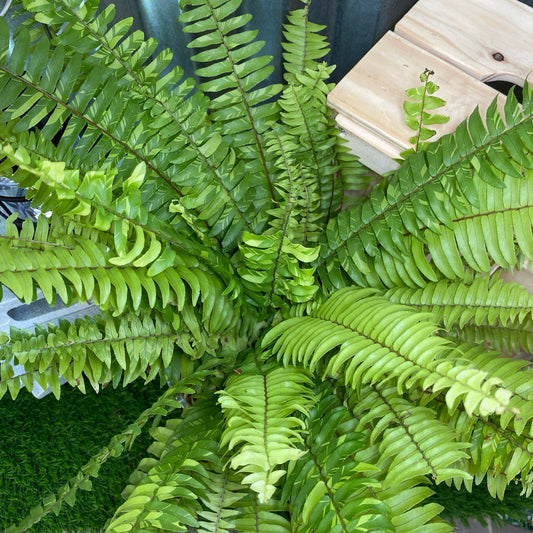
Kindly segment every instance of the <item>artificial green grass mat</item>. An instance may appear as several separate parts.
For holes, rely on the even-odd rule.
[[[39,400],[24,390],[14,402],[7,396],[0,401],[0,530],[28,515],[32,506],[39,503],[41,497],[58,489],[80,469],[114,435],[120,432],[163,393],[156,383],[145,385],[137,382],[115,390],[110,386],[97,393],[88,390],[86,395],[66,385],[62,387],[61,398],[58,402],[51,394]],[[116,459],[112,458],[103,466],[91,492],[78,491],[75,507],[64,504],[59,515],[50,514],[32,528],[31,532],[56,533],[84,530],[99,531],[122,502],[120,494],[126,484],[130,474],[145,454],[150,441],[146,427],[144,433],[138,437],[132,449]]]

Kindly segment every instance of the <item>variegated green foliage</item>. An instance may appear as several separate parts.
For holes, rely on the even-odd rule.
[[[240,0],[180,0],[181,22],[190,36],[199,82],[183,78],[180,67],[169,69],[171,52],[155,53],[157,42],[131,30],[132,20],[114,22],[114,7],[99,10],[98,0],[14,0],[12,8],[25,15],[12,35],[0,17],[0,173],[22,185],[35,206],[51,215],[17,227],[10,218],[0,239],[0,283],[27,304],[42,293],[49,303],[91,301],[100,307],[101,315],[4,335],[0,349],[0,393],[16,396],[22,384],[30,389],[34,381],[60,395],[59,375],[78,388],[156,379],[169,386],[158,402],[100,452],[56,495],[48,496],[9,533],[26,531],[47,514],[73,502],[77,488],[86,489],[106,458],[120,455],[149,419],[156,417],[148,456],[133,474],[122,505],[106,525],[110,532],[175,531],[260,533],[378,531],[445,533],[453,528],[438,517],[442,507],[428,501],[433,481],[459,486],[486,483],[494,496],[503,497],[507,484],[518,481],[527,495],[533,488],[533,380],[528,360],[505,359],[502,352],[533,351],[531,297],[520,286],[495,279],[495,270],[519,268],[533,256],[533,90],[526,82],[521,106],[511,93],[500,112],[496,101],[482,117],[476,109],[455,133],[423,146],[386,179],[378,180],[344,146],[326,101],[332,67],[320,62],[329,52],[321,27],[308,20],[310,0],[289,15],[284,31],[284,85],[269,84],[270,66]],[[422,138],[430,119],[424,111],[439,104],[426,77],[424,90],[410,91],[418,100],[408,111]],[[184,411],[174,420],[159,420],[182,406]],[[24,374],[14,377],[15,364],[24,365]]]

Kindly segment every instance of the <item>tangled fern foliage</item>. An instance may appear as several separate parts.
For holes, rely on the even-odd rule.
[[[106,524],[106,532],[357,532],[442,533],[454,529],[439,516],[443,508],[430,500],[433,483],[459,488],[485,483],[493,497],[503,498],[508,484],[517,482],[527,496],[533,491],[533,376],[529,362],[516,356],[532,349],[532,298],[521,285],[500,281],[498,271],[519,269],[533,259],[533,89],[525,82],[521,105],[511,92],[501,107],[495,101],[482,116],[477,109],[452,133],[408,155],[398,172],[377,181],[345,147],[326,104],[331,68],[321,61],[329,50],[321,28],[308,20],[309,0],[289,15],[284,32],[284,83],[270,84],[271,65],[237,0],[180,0],[181,18],[197,68],[197,80],[182,78],[182,69],[170,67],[170,51],[155,54],[157,43],[130,29],[132,20],[114,21],[114,7],[98,10],[98,0],[15,0],[11,8],[24,16],[12,32],[0,17],[0,172],[17,182],[46,216],[18,227],[11,218],[0,241],[0,283],[27,304],[42,293],[49,303],[91,301],[99,307],[98,315],[2,336],[0,393],[13,396],[37,382],[60,397],[60,376],[77,389],[160,380],[161,398],[98,452],[69,482],[34,506],[29,515],[7,529],[9,533],[27,531],[44,516],[74,502],[77,490],[89,490],[105,460],[120,456],[152,419],[152,443],[123,493],[124,502]],[[368,191],[361,195],[344,195],[345,190]],[[429,117],[417,103],[416,116]]]

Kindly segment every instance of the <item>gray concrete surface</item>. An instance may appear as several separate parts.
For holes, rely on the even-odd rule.
[[[492,525],[489,520],[488,526],[484,527],[477,522],[472,522],[470,528],[458,527],[458,533],[524,533],[528,531],[528,530],[516,527],[509,525],[503,528],[498,528]]]

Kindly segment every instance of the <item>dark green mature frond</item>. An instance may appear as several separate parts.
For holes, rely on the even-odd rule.
[[[312,191],[317,190],[319,199],[317,207],[309,201],[309,211],[313,217],[315,224],[326,225],[331,214],[342,204],[343,190],[342,168],[336,157],[337,147],[342,150],[338,131],[332,113],[327,106],[326,98],[331,86],[325,83],[332,70],[324,65],[317,65],[314,70],[309,69],[295,77],[294,81],[287,85],[279,100],[282,122],[288,135],[292,136],[295,147],[293,155],[307,177],[307,188]],[[316,242],[318,235],[316,230],[307,237]]]
[[[357,429],[364,438],[365,446],[354,455],[356,460],[368,465],[369,469],[369,476],[374,477],[377,484],[374,489],[369,488],[368,491],[371,496],[386,505],[389,510],[388,515],[395,533],[448,533],[453,530],[452,526],[440,520],[438,516],[442,509],[440,505],[425,501],[434,494],[428,485],[427,476],[421,475],[415,476],[408,470],[403,478],[399,478],[394,473],[394,479],[389,479],[389,467],[392,460],[388,457],[381,460],[378,444],[371,444],[371,426],[360,423],[360,419],[355,413],[353,403],[358,401],[358,395],[350,393],[347,397],[341,389],[337,389],[337,395],[342,399],[351,416],[358,425]]]
[[[323,392],[320,400],[309,412],[309,432],[304,442],[303,449],[307,452],[290,466],[282,494],[282,500],[288,503],[291,515],[293,530],[305,532],[326,531],[334,533],[376,531],[391,532],[395,530],[389,520],[389,508],[373,496],[375,490],[380,488],[380,483],[371,477],[379,470],[371,465],[357,461],[353,456],[365,446],[363,436],[354,430],[355,422],[335,394]]]
[[[39,137],[25,140],[38,152],[48,157],[75,163],[81,168],[90,169],[103,164],[112,169],[120,161],[116,179],[140,162],[146,163],[148,174],[143,189],[143,198],[158,217],[168,221],[173,216],[176,227],[190,227],[197,233],[219,237],[225,245],[232,247],[242,230],[259,230],[262,224],[255,219],[262,193],[254,198],[249,192],[253,186],[249,177],[245,179],[233,152],[209,124],[207,116],[207,99],[198,93],[184,100],[195,84],[189,79],[179,84],[182,72],[178,67],[162,78],[160,74],[172,57],[167,50],[151,61],[150,57],[157,43],[152,39],[145,42],[141,32],[136,32],[121,40],[130,25],[124,21],[109,27],[115,13],[111,7],[98,15],[93,7],[63,0],[29,3],[29,9],[37,11],[36,18],[59,30],[53,41],[57,49],[73,51],[79,75],[80,69],[95,66],[95,71],[81,76],[87,87],[72,79],[72,86],[63,93],[54,92],[53,77],[59,75],[66,85],[69,78],[58,58],[50,87],[41,87],[38,76],[33,82],[44,92],[39,101],[51,100],[47,107],[64,108],[63,112],[41,117]],[[79,109],[73,109],[78,101],[66,102],[70,90],[89,92],[88,98]],[[169,213],[168,195],[162,195],[161,187],[170,189],[175,200]],[[210,177],[209,185],[204,179],[200,188],[196,179],[199,172]],[[56,149],[50,141],[58,135],[62,136]],[[123,105],[117,102],[129,102],[125,114]],[[68,151],[74,146],[71,160]]]
[[[454,331],[456,326],[460,332],[465,326],[496,326],[514,323],[517,327],[532,317],[533,307],[533,296],[529,294],[526,288],[516,283],[507,283],[498,278],[480,277],[469,284],[461,282],[451,282],[443,280],[436,283],[427,283],[423,288],[413,289],[404,287],[394,288],[388,291],[383,295],[389,300],[416,308],[421,311],[431,313],[435,321],[442,324],[449,331]]]
[[[211,110],[210,119],[220,126],[220,130],[244,164],[239,171],[252,177],[255,184],[259,184],[255,207],[264,206],[274,197],[272,177],[266,158],[266,149],[262,135],[278,116],[278,104],[269,100],[280,92],[281,86],[270,85],[258,86],[267,80],[273,69],[270,63],[271,57],[257,55],[266,43],[255,40],[257,31],[235,31],[246,25],[252,17],[248,15],[234,15],[243,0],[181,0],[180,4],[184,11],[179,19],[185,24],[184,31],[198,35],[188,46],[197,50],[206,49],[191,57],[194,61],[209,64],[195,71],[197,75],[208,80],[198,86],[202,91],[216,95],[209,104]],[[249,193],[248,189],[243,189],[243,193]]]
[[[301,365],[307,369],[329,377],[341,375],[346,385],[356,389],[363,384],[393,379],[397,384],[398,391],[407,390],[417,385],[435,391],[446,391],[446,401],[451,409],[461,402],[468,413],[499,414],[507,412],[511,391],[497,386],[502,380],[466,361],[458,363],[452,355],[455,347],[436,334],[438,329],[428,315],[415,312],[408,307],[393,303],[378,295],[374,289],[347,288],[337,292],[308,316],[288,319],[271,329],[264,337],[263,346],[274,344],[271,351],[286,364]]]
[[[269,156],[275,160],[273,167],[277,171],[275,188],[283,200],[279,201],[277,207],[268,212],[274,217],[270,222],[271,228],[260,235],[244,233],[239,248],[240,253],[234,258],[240,263],[237,270],[249,292],[254,294],[261,306],[281,308],[287,307],[287,302],[302,303],[310,300],[318,289],[314,276],[314,268],[307,266],[318,258],[319,249],[303,245],[312,232],[317,232],[313,210],[320,203],[314,186],[306,184],[307,172],[293,159],[292,152],[296,146],[290,137],[275,129],[267,134],[267,147]]]
[[[293,11],[288,14],[283,33],[285,40],[282,44],[284,51],[283,55],[285,74],[284,76],[287,82],[294,82],[298,74],[304,74],[307,69],[314,69],[316,66],[316,60],[323,58],[329,53],[329,45],[325,37],[319,33],[327,27],[309,22],[309,8],[312,0],[301,0],[305,7],[302,9]]]
[[[164,384],[168,378],[164,371],[171,366],[174,357],[181,358],[174,352],[180,343],[187,351],[191,351],[190,335],[185,331],[177,334],[174,327],[160,316],[143,313],[141,316],[127,315],[116,319],[108,315],[77,319],[73,324],[62,320],[59,325],[37,326],[35,332],[12,328],[9,336],[0,347],[1,370],[0,397],[9,391],[14,400],[22,384],[31,392],[34,380],[46,389],[48,385],[59,399],[60,391],[59,375],[65,378],[70,385],[85,391],[85,378],[96,391],[101,384],[112,382],[116,387],[123,377],[124,385],[139,377],[149,381],[159,377]],[[13,377],[13,365],[24,365],[24,373]]]
[[[279,125],[266,134],[268,152],[272,162],[272,167],[276,170],[275,189],[280,199],[276,201],[276,206],[268,212],[273,217],[269,222],[270,226],[281,231],[294,241],[307,246],[310,242],[316,242],[318,236],[321,231],[320,223],[321,215],[320,211],[321,199],[315,174],[301,158],[298,153],[300,141],[292,132],[288,133],[285,128]]]
[[[495,350],[508,354],[533,353],[533,320],[528,320],[524,322],[511,322],[504,325],[486,325],[478,326],[472,325],[461,328],[455,328],[450,331],[451,335],[461,341],[466,342],[474,342],[481,343]]]
[[[284,476],[285,472],[280,466],[301,456],[303,452],[297,446],[302,440],[301,433],[305,428],[305,423],[294,415],[299,414],[306,415],[313,402],[312,392],[309,388],[311,380],[304,371],[294,368],[276,368],[265,375],[245,373],[229,377],[223,390],[219,392],[219,401],[226,419],[224,433],[221,440],[221,446],[226,447],[231,455],[231,468],[247,475],[241,481],[258,494],[259,503],[265,503],[270,500],[280,479]]]
[[[452,134],[443,137],[424,150],[408,158],[390,180],[377,185],[366,199],[353,209],[344,211],[329,224],[323,247],[320,274],[324,282],[331,286],[342,287],[351,280],[360,285],[398,285],[423,286],[425,278],[435,282],[440,278],[425,257],[428,250],[437,268],[447,277],[460,278],[464,276],[464,264],[459,251],[471,267],[479,271],[489,271],[490,259],[505,268],[516,263],[515,240],[528,258],[533,252],[533,237],[531,233],[531,179],[521,179],[530,176],[533,165],[533,89],[526,83],[524,87],[524,105],[521,109],[511,91],[505,106],[505,122],[498,112],[495,102],[488,108],[485,127],[477,110]]]

